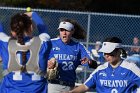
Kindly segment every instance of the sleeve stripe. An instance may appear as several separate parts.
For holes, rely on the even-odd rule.
[[[84,48],[91,59],[94,60],[94,59],[88,49],[81,43],[80,43]]]
[[[8,42],[9,41],[10,37],[5,34],[6,33],[0,32],[0,40],[4,42]]]
[[[139,66],[138,68],[136,64],[131,62],[132,63],[130,63],[126,61],[124,61],[121,65],[121,67],[125,68],[132,71],[134,73],[139,77],[140,77],[140,69]]]

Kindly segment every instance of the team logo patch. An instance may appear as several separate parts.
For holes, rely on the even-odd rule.
[[[106,77],[108,75],[104,72],[100,72],[99,75],[100,76]]]
[[[121,73],[121,75],[125,75],[125,73]]]
[[[61,49],[59,47],[55,47],[54,46],[53,51],[59,51]]]

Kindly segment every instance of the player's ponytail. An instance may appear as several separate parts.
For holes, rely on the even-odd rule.
[[[122,48],[120,50],[121,52],[120,57],[123,59],[127,58],[127,54],[125,50]]]
[[[11,27],[11,30],[16,33],[16,37],[12,36],[13,37],[16,39],[17,39],[18,43],[22,44],[20,45],[25,45],[24,38],[24,33],[27,32],[28,32],[29,27],[30,27],[32,22],[31,21],[31,20],[28,16],[24,14],[19,14],[19,13],[15,15],[11,18],[11,25],[10,23]],[[22,72],[26,71],[26,64],[25,66],[27,58],[26,57],[26,52],[22,52],[21,55],[22,53],[22,63],[23,67],[22,65],[21,70]]]
[[[86,32],[80,24],[79,24],[75,21],[72,22],[72,23],[74,26],[74,30],[75,28],[74,34],[71,36],[77,39],[85,39],[86,37]]]

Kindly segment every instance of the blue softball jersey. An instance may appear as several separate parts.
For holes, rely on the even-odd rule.
[[[50,58],[53,57],[55,57],[57,59],[58,63],[58,72],[59,70],[58,80],[69,82],[73,83],[74,85],[75,83],[76,77],[76,73],[75,71],[79,64],[80,65],[81,65],[81,61],[80,60],[85,57],[89,58],[90,59],[94,59],[90,56],[90,52],[86,49],[84,45],[78,42],[76,42],[72,40],[71,39],[70,43],[66,44],[59,38],[53,38],[55,39],[51,39],[52,45],[52,49],[50,54],[51,54]],[[88,64],[83,64],[84,66],[88,66]]]
[[[27,72],[13,71],[6,73],[4,72],[5,75],[4,76],[1,83],[0,88],[0,93],[47,93],[47,82],[45,77],[41,75],[29,70],[29,72],[27,69]],[[37,63],[37,67],[38,66],[40,71],[45,72],[46,72],[47,64],[47,60],[46,56],[49,52],[48,47],[49,49],[49,42],[48,44],[50,38],[48,34],[47,35],[47,30],[42,20],[38,15],[37,13],[33,12],[32,16],[32,20],[35,22],[37,27],[39,31],[39,36],[37,36],[41,42],[40,45],[39,51],[37,51],[34,49],[32,49],[32,51],[27,51],[26,54],[27,59],[26,63],[27,67],[29,63],[30,64],[32,68],[34,66],[34,62],[30,63],[28,62],[32,59],[36,59]],[[0,31],[0,42],[1,46],[0,48],[2,60],[3,66],[3,70],[6,71],[9,67],[9,61],[11,58],[9,51],[13,49],[8,49],[9,45],[9,41],[10,37],[9,37],[2,31]],[[21,64],[22,62],[21,57],[21,53],[22,52],[18,51],[16,52],[16,56],[18,64]],[[33,40],[33,38],[28,37],[24,37],[25,43],[26,41],[25,45],[31,45]],[[35,53],[36,53],[37,56],[33,56],[32,52]],[[36,45],[35,47],[37,47]],[[13,48],[14,50],[14,47]]]
[[[140,70],[134,63],[130,63],[126,61],[124,61],[116,68],[112,68],[112,66],[107,62],[104,64],[98,67],[90,76],[85,82],[84,84],[89,88],[94,87],[92,88],[96,88],[97,93],[135,93],[132,91],[136,90],[136,87],[140,88]]]

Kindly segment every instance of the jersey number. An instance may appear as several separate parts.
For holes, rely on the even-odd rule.
[[[62,68],[64,71],[69,70],[73,70],[74,68],[73,62],[64,62],[66,61],[62,62],[63,67]]]
[[[117,89],[112,89],[111,93],[118,93]]]
[[[16,73],[13,75],[13,80],[22,80],[23,78],[19,71],[18,72],[14,72]],[[33,74],[31,78],[33,81],[36,80],[40,80],[41,78],[41,76],[36,74],[37,73],[31,72],[28,73]]]

